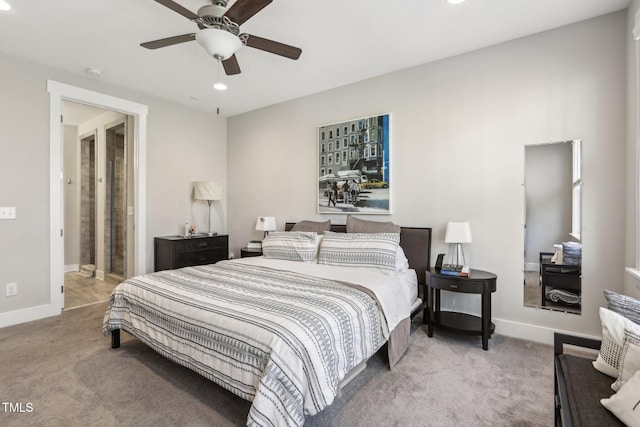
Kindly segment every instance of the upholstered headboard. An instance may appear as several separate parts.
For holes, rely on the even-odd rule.
[[[431,264],[430,260],[431,248],[431,240],[432,228],[401,227],[400,238],[400,246],[402,247],[409,262],[409,266],[416,270],[418,280],[419,284],[424,284],[426,280],[426,271]],[[338,232],[346,232],[346,225],[331,224],[331,231]],[[285,231],[290,231],[295,224],[294,222],[287,222],[285,225]]]

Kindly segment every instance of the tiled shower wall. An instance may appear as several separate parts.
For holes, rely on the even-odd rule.
[[[111,273],[124,276],[126,255],[126,171],[124,135],[121,133],[125,125],[119,125],[106,131],[106,169],[105,232],[105,273]]]
[[[96,203],[95,148],[95,136],[93,135],[81,140],[80,155],[80,181],[81,185],[80,198],[80,265],[92,264],[96,264]]]

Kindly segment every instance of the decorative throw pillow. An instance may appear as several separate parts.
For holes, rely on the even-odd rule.
[[[396,271],[396,256],[399,239],[399,233],[344,233],[326,232],[319,250],[318,259],[319,264],[376,268]]]
[[[292,231],[316,232],[318,234],[324,234],[325,231],[329,231],[331,228],[331,220],[320,222],[306,220],[295,223],[291,230]]]
[[[262,243],[262,250],[265,258],[310,262],[316,262],[319,241],[317,233],[313,232],[271,232],[265,238]]]
[[[623,316],[637,324],[640,324],[640,300],[608,290],[604,290],[603,293],[608,305],[607,308]]]
[[[594,368],[603,373],[611,377],[617,378],[620,364],[620,360],[624,338],[624,333],[625,329],[635,334],[640,334],[640,326],[620,315],[603,307],[600,307],[600,316],[602,327],[602,344],[597,358],[593,363]]]
[[[582,248],[580,243],[576,242],[562,242],[563,250],[563,263],[566,265],[581,265],[581,250]]]
[[[618,391],[622,386],[627,381],[640,369],[640,335],[634,333],[625,329],[624,334],[624,339],[621,357],[620,358],[618,377],[616,381],[610,386],[614,391]]]
[[[348,214],[346,224],[346,233],[400,233],[400,227],[392,222],[384,222],[364,220],[355,217]]]
[[[630,379],[622,386],[618,392],[609,398],[601,399],[601,404],[617,417],[621,421],[628,426],[640,426],[640,372],[636,372],[631,379]]]

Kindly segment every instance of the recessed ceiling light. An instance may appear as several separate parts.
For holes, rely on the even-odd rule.
[[[214,84],[214,89],[221,91],[223,91],[227,89],[227,87],[224,83],[220,82],[218,82]]]
[[[6,11],[11,10],[11,5],[5,0],[0,0],[0,11]]]
[[[459,4],[464,2],[466,0],[448,0],[446,1],[450,4]]]

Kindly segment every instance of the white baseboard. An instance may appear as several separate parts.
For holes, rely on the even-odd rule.
[[[105,272],[101,270],[97,270],[96,269],[95,274],[96,279],[103,280],[105,279]]]
[[[80,267],[79,264],[72,264],[68,265],[65,265],[64,267],[64,271],[65,273],[70,272],[76,272],[80,271]]]
[[[496,327],[495,333],[510,337],[522,339],[545,344],[553,345],[554,337],[555,332],[563,333],[571,335],[576,335],[599,340],[601,337],[580,334],[570,331],[561,330],[506,320],[493,318],[492,320]]]
[[[56,316],[61,314],[61,309],[55,307],[51,304],[36,306],[18,310],[0,313],[0,328],[32,321],[48,317]]]

